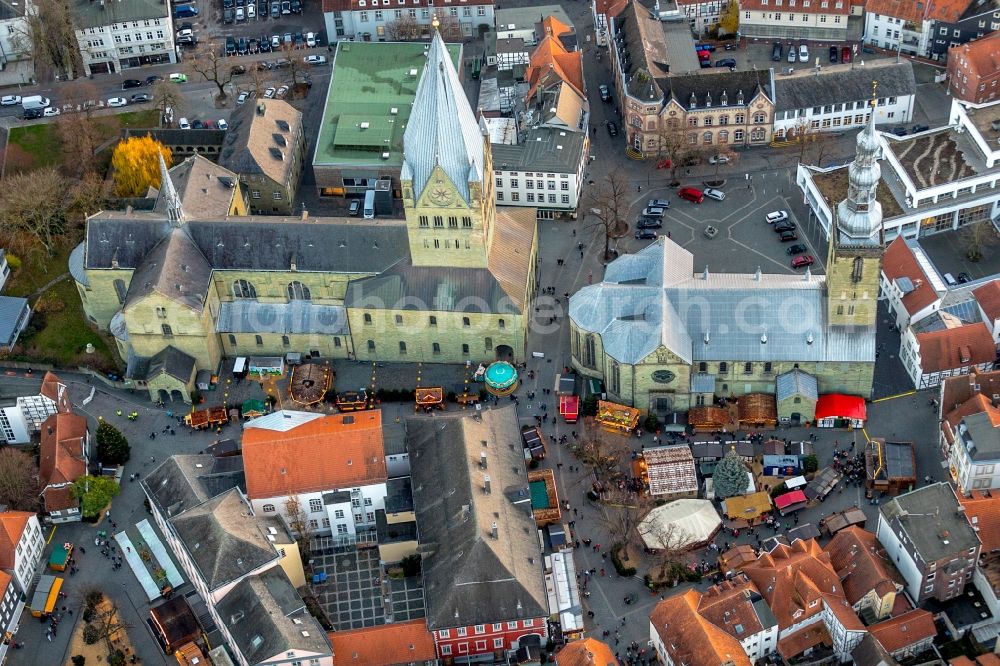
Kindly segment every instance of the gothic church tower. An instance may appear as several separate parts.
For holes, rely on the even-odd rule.
[[[880,177],[880,167],[876,159],[880,147],[875,131],[875,114],[873,109],[866,127],[857,135],[856,156],[848,168],[849,183],[847,197],[837,207],[830,240],[826,282],[828,301],[828,320],[831,325],[868,327],[875,324],[877,316],[877,302],[883,246],[881,205],[876,199],[876,190]]]
[[[408,123],[404,133],[404,160],[401,172],[402,191],[412,264],[418,266],[486,268],[496,214],[490,143],[485,124],[478,122],[470,106],[447,48],[439,32],[435,29]]]

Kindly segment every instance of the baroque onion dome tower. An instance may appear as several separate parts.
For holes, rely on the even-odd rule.
[[[414,266],[486,268],[496,214],[489,133],[484,123],[477,120],[464,91],[450,53],[438,30],[436,19],[434,35],[426,54],[426,59],[410,117],[404,132],[404,159],[400,176],[411,257]]]
[[[876,190],[881,174],[877,159],[881,144],[875,132],[875,100],[873,95],[871,113],[866,126],[858,135],[856,142],[856,156],[848,168],[848,195],[837,207],[830,239],[827,272],[828,320],[831,325],[867,327],[875,325],[877,314],[877,302],[883,245],[881,204],[876,200]]]

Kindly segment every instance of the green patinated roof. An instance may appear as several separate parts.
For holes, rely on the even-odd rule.
[[[401,167],[404,130],[409,117],[423,68],[428,42],[339,42],[333,62],[333,69],[313,164],[359,165],[375,163]],[[457,68],[461,58],[461,44],[448,44],[447,49]],[[381,159],[381,152],[390,152],[389,159]],[[368,128],[362,128],[361,123],[368,123]]]

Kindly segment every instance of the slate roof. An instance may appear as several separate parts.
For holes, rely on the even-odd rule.
[[[693,74],[670,76],[659,80],[660,87],[665,90],[668,99],[672,99],[686,109],[697,108],[699,109],[725,107],[747,107],[760,92],[769,99],[773,99],[770,70],[749,70],[732,72],[724,69],[712,69]]]
[[[233,488],[170,519],[171,524],[210,590],[214,590],[240,578],[278,558],[278,554],[261,531],[238,489]]]
[[[962,442],[962,446],[970,446],[967,450],[970,458],[976,461],[996,460],[1000,455],[1000,426],[997,422],[997,411],[993,408],[964,416],[962,420],[962,426],[964,426],[966,442]]]
[[[445,44],[439,32],[435,30],[417,90],[410,117],[403,136],[404,158],[401,180],[412,181],[414,198],[420,198],[436,166],[440,167],[466,202],[470,201],[470,182],[482,183],[483,178],[492,176],[484,173],[484,130],[476,120]]]
[[[414,507],[412,486],[410,476],[387,479],[386,487],[385,509],[388,514],[413,511]]]
[[[145,377],[148,381],[163,373],[186,383],[190,381],[196,362],[195,358],[171,345],[166,347],[149,359]]]
[[[898,666],[898,663],[871,634],[867,634],[852,652],[851,656],[856,666]]]
[[[575,174],[582,158],[582,153],[586,140],[586,135],[576,132],[542,127],[528,131],[523,142],[515,145],[503,144],[493,144],[492,148],[494,169],[518,171],[533,169],[549,172]]]
[[[874,328],[858,330],[830,325],[826,318],[825,276],[774,274],[693,274],[693,255],[664,236],[636,253],[620,257],[607,266],[603,282],[582,288],[570,298],[569,315],[581,330],[600,334],[605,352],[621,363],[636,364],[662,345],[688,363],[695,361],[759,361],[874,362],[875,348]],[[735,312],[742,312],[739,323]]]
[[[218,460],[209,454],[171,455],[148,474],[141,482],[147,496],[165,518],[176,516],[232,488],[245,488],[245,481],[242,469],[242,458],[238,456]],[[219,464],[219,460],[238,460],[238,463]],[[235,470],[230,466],[236,464]]]
[[[196,246],[213,270],[290,270],[293,259],[299,272],[377,273],[408,258],[408,241],[403,221],[363,222],[355,219],[321,218],[308,219],[267,216],[187,221],[185,228]],[[136,268],[170,230],[166,217],[151,213],[127,213],[110,211],[90,217],[87,227],[86,269],[111,268],[115,261],[119,268]]]
[[[170,11],[168,6],[157,0],[124,0],[112,2],[108,2],[104,5],[86,0],[75,0],[70,7],[74,17],[74,26],[78,30],[127,22],[158,18],[162,19],[161,26],[169,28],[168,16]]]
[[[816,378],[808,373],[797,369],[778,375],[776,379],[776,400],[779,402],[790,397],[798,395],[813,400],[818,400],[818,384]]]
[[[302,123],[302,113],[284,100],[272,99],[259,99],[254,103],[236,107],[231,118],[218,164],[237,174],[262,174],[277,183],[284,185],[299,175],[293,171],[303,162],[292,160],[292,153],[301,147]],[[273,150],[283,153],[283,158],[276,155]]]
[[[189,218],[222,217],[228,214],[234,198],[238,190],[235,186],[238,181],[237,174],[199,155],[193,155],[169,170],[170,179],[179,195],[185,215]],[[165,213],[165,203],[162,196],[158,196],[156,210]]]
[[[532,514],[519,425],[514,406],[484,410],[479,418],[448,415],[432,419],[412,418],[405,422],[421,555],[428,628],[435,629],[549,616],[542,571],[542,559]],[[492,493],[483,492],[485,474],[491,477]],[[480,469],[480,452],[487,454],[487,470]],[[493,524],[497,527],[497,539],[490,536]]]
[[[330,657],[332,651],[324,630],[306,608],[305,604],[280,566],[274,566],[261,573],[243,579],[217,603],[216,609],[233,640],[232,644],[238,647],[248,663],[257,664],[275,657],[284,658],[288,651],[302,651],[312,658]]]
[[[905,59],[897,62],[891,59],[881,60],[866,60],[864,66],[853,64],[825,66],[817,75],[813,69],[804,68],[791,75],[776,75],[774,80],[775,90],[775,111],[784,111],[838,103],[870,100],[872,95],[872,81],[878,81],[878,97],[900,97],[916,95],[916,85],[911,62]]]
[[[880,506],[880,514],[889,524],[895,534],[905,534],[922,560],[929,563],[979,547],[981,541],[963,514],[959,512],[959,504],[954,490],[950,484],[941,482],[921,487],[892,499]],[[944,533],[948,534],[947,539],[941,537]]]
[[[623,73],[624,87],[629,95],[643,101],[663,101],[663,91],[658,82],[669,73],[669,67],[666,44],[663,31],[659,21],[652,17],[649,10],[636,0],[631,0],[624,9],[611,21],[611,33],[616,38],[609,47],[618,49],[619,56],[618,61]],[[627,55],[628,64],[623,64]]]
[[[250,299],[220,302],[216,328],[219,333],[269,333],[292,334],[343,335],[349,334],[347,314],[344,306],[332,305],[321,305],[305,300],[295,300],[284,303],[264,303]]]
[[[423,267],[406,264],[397,267],[383,274],[352,281],[347,290],[344,305],[348,308],[369,306],[374,302],[385,308],[426,309],[433,311],[480,312],[486,311],[497,314],[515,314],[519,311],[489,270],[473,268],[457,268]]]
[[[209,290],[212,270],[204,256],[184,227],[173,228],[143,257],[131,279],[125,301],[126,309],[153,293],[158,294],[196,311],[201,311]]]

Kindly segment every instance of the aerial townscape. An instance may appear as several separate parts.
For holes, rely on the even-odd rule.
[[[1000,0],[496,0],[0,0],[0,666],[448,666],[455,664],[594,666],[1000,665]]]

